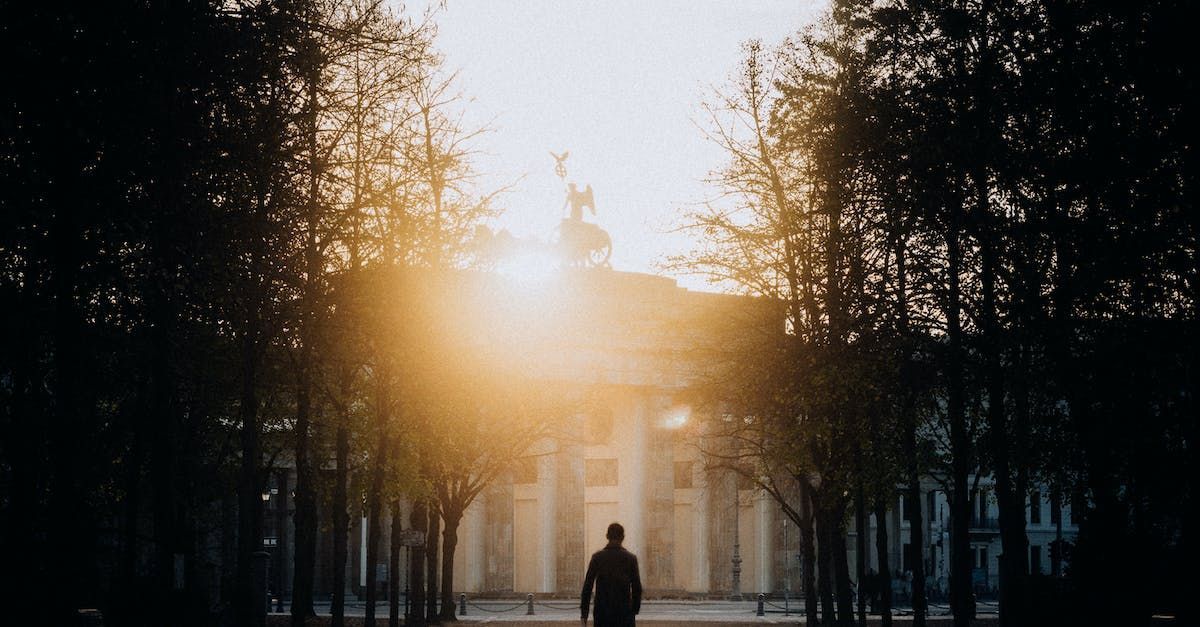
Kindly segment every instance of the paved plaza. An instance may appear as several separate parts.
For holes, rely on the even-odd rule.
[[[638,622],[654,622],[657,627],[670,627],[699,622],[726,625],[780,624],[804,624],[803,601],[792,600],[786,603],[781,599],[764,600],[764,616],[757,616],[757,601],[747,594],[747,600],[739,602],[720,600],[651,600],[643,603]],[[528,600],[514,599],[467,600],[467,614],[458,616],[461,622],[505,623],[505,627],[516,627],[527,623],[545,627],[550,624],[577,625],[579,614],[578,601],[569,599],[534,599],[533,614],[529,614]],[[984,625],[996,617],[997,607],[994,601],[980,601],[977,616]],[[950,619],[950,609],[947,604],[930,604],[930,617]],[[348,601],[346,605],[346,615],[355,617],[364,615],[365,603]],[[892,612],[900,624],[906,623],[905,617],[911,617],[911,607],[899,606]],[[384,602],[377,604],[376,616],[386,620],[389,605]],[[319,616],[328,616],[330,606],[326,603],[315,607]]]

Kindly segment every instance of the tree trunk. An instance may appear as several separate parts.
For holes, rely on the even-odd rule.
[[[855,504],[856,546],[857,613],[859,627],[866,627],[866,609],[867,596],[864,592],[864,586],[866,579],[866,572],[868,537],[868,519],[869,515],[866,508],[866,500],[861,478],[862,469],[860,465],[857,471],[860,478],[856,485]]]
[[[913,504],[910,520],[910,536],[911,550],[914,557],[911,570],[913,621],[914,627],[925,627],[927,614],[927,602],[925,590],[926,577],[924,560],[925,550],[925,519],[923,509],[923,494],[921,488],[919,471],[915,461],[908,467],[909,481],[908,491]]]
[[[836,623],[834,607],[834,547],[828,517],[818,497],[814,493],[814,506],[817,537],[817,555],[819,572],[818,589],[821,605],[821,625],[832,625]]]
[[[950,207],[951,223],[946,232],[948,289],[947,325],[948,355],[946,361],[947,415],[950,433],[953,498],[952,502],[951,567],[951,603],[955,627],[967,627],[974,616],[974,600],[971,577],[972,563],[969,541],[969,529],[971,502],[968,485],[971,468],[970,459],[971,445],[965,410],[963,365],[961,353],[962,335],[960,274],[961,260],[958,219],[962,209],[960,204]]]
[[[897,330],[902,350],[900,362],[900,382],[903,387],[913,386],[912,343],[909,326],[909,307],[907,288],[907,241],[908,231],[902,216],[898,215],[893,230],[895,234],[897,319]],[[900,412],[903,448],[902,457],[908,461],[904,466],[911,494],[919,495],[921,466],[916,443],[917,417],[914,405],[916,390],[911,387],[902,398]],[[892,578],[888,561],[886,519],[888,505],[885,498],[876,500],[876,518],[879,525],[878,535],[880,562],[879,584],[881,603],[881,621],[884,627],[889,627],[891,623],[892,589]],[[922,566],[913,571],[914,586],[922,590],[921,603],[913,602],[913,627],[925,627],[924,570]],[[923,537],[916,537],[914,549],[919,548]],[[917,520],[921,520],[920,512],[917,512]]]
[[[844,627],[850,627],[854,622],[853,591],[851,585],[848,557],[848,548],[846,539],[845,506],[839,503],[836,510],[830,513],[831,520],[829,524],[832,541],[834,569],[834,579],[837,605],[838,624]]]
[[[291,608],[292,624],[296,627],[302,627],[307,618],[315,615],[313,604],[313,593],[317,527],[317,509],[312,464],[310,457],[311,437],[311,416],[312,410],[310,373],[311,349],[305,345],[301,350],[297,390],[297,404],[295,429],[295,458],[297,477],[294,501],[295,510],[294,517],[295,535],[293,573],[293,587]],[[277,590],[278,594],[283,595],[283,590]]]
[[[20,323],[14,331],[17,348],[12,355],[12,388],[10,400],[13,415],[23,419],[0,421],[0,435],[4,441],[2,448],[7,465],[7,501],[0,504],[0,548],[10,564],[21,564],[22,568],[0,568],[0,586],[15,599],[27,599],[31,607],[48,603],[50,591],[38,583],[48,579],[47,566],[38,556],[41,549],[39,520],[42,516],[40,501],[45,486],[44,475],[46,428],[54,422],[49,419],[44,397],[44,375],[39,365],[40,352],[37,347],[41,337],[37,327],[33,293],[34,285],[31,280],[23,286],[15,310],[20,313]],[[133,612],[142,611],[134,602]],[[9,446],[18,441],[21,446]]]
[[[174,561],[178,546],[178,505],[177,482],[179,455],[176,449],[179,422],[173,411],[171,369],[168,353],[171,346],[171,339],[168,334],[171,326],[165,295],[161,286],[157,286],[153,297],[152,314],[156,319],[151,334],[153,345],[151,361],[151,422],[150,477],[152,488],[152,499],[151,503],[154,533],[154,597],[157,602],[151,604],[153,613],[162,612],[177,604],[178,593],[174,588]]]
[[[458,538],[457,531],[463,515],[463,510],[446,508],[444,526],[442,537],[442,564],[441,603],[440,620],[452,622],[457,620],[453,592],[454,561]]]
[[[428,507],[428,522],[426,538],[427,595],[426,599],[427,605],[426,615],[430,621],[436,621],[438,614],[437,604],[439,599],[438,588],[439,581],[438,577],[439,567],[438,559],[439,555],[439,544],[440,518],[436,507]]]
[[[986,416],[988,421],[995,487],[999,509],[1001,549],[999,569],[999,619],[1002,626],[1009,627],[1024,624],[1026,569],[1024,565],[1027,541],[1024,522],[1025,502],[1023,493],[1018,493],[1014,484],[1012,467],[1013,447],[1019,444],[1019,435],[1010,427],[1006,411],[1005,382],[996,295],[996,254],[991,232],[986,224],[980,227],[981,270],[980,279],[982,298],[980,313],[983,330],[983,342],[987,400]],[[974,176],[981,220],[988,217],[987,191],[983,174],[976,172]]]
[[[142,623],[140,596],[137,584],[137,560],[139,543],[139,527],[142,493],[142,478],[144,458],[144,434],[148,429],[149,417],[144,407],[139,407],[137,414],[141,422],[134,431],[130,452],[125,462],[125,498],[121,529],[121,562],[119,579],[121,592],[120,607],[124,621]],[[20,555],[11,555],[16,560]],[[143,389],[138,396],[145,394]]]
[[[305,55],[308,66],[306,74],[306,131],[308,148],[309,190],[305,213],[304,270],[300,308],[299,333],[300,339],[297,388],[297,418],[295,427],[297,480],[295,499],[295,548],[293,593],[291,609],[293,626],[301,627],[307,617],[314,616],[313,592],[317,529],[317,510],[313,471],[309,454],[311,445],[313,341],[318,307],[317,292],[318,282],[323,270],[317,244],[317,232],[319,220],[319,190],[321,162],[318,153],[317,121],[318,111],[318,89],[321,79],[321,62],[313,55]],[[315,47],[316,43],[306,37],[306,44]]]
[[[805,602],[805,620],[815,624],[817,620],[818,594],[816,587],[816,566],[817,562],[814,538],[814,524],[813,505],[809,495],[811,490],[805,481],[800,481],[800,509],[801,524],[799,526],[801,541],[802,578],[802,586]]]
[[[398,627],[401,618],[399,605],[400,599],[400,588],[399,584],[402,520],[400,503],[399,499],[394,499],[391,504],[391,530],[389,548],[388,589],[389,611],[389,627]]]
[[[331,627],[344,627],[345,587],[349,525],[349,516],[347,498],[349,471],[349,411],[344,409],[340,413],[336,436],[336,471],[332,510],[333,530],[333,568],[331,614]]]
[[[1025,591],[1027,567],[1028,544],[1025,527],[1025,498],[1016,492],[1010,481],[1002,488],[997,479],[997,495],[999,506],[999,521],[1002,550],[999,560],[1000,579],[999,583],[1000,625],[1013,626],[1025,624],[1022,618],[1025,614]]]
[[[877,583],[880,600],[878,609],[881,617],[881,627],[891,627],[892,623],[891,606],[891,574],[889,562],[889,545],[886,520],[887,510],[887,501],[881,497],[874,500],[874,512],[876,520],[876,549],[878,566]]]
[[[338,417],[336,442],[337,469],[334,481],[334,546],[334,579],[330,609],[330,627],[343,627],[346,622],[346,561],[350,529],[350,514],[347,509],[347,494],[350,471],[350,443],[349,412],[344,409]]]
[[[259,430],[257,410],[257,347],[254,339],[242,338],[242,388],[240,402],[241,432],[241,467],[239,476],[238,539],[238,550],[235,583],[235,612],[240,625],[260,625],[264,608],[257,607],[254,582],[253,564],[254,554],[262,550],[262,515],[261,482],[259,474],[260,452]]]
[[[411,599],[409,603],[409,614],[406,618],[406,627],[422,627],[426,626],[425,603],[425,549],[423,543],[411,548],[410,581]],[[427,534],[428,516],[426,503],[419,499],[414,502],[410,517],[410,525],[415,531]]]
[[[371,471],[367,505],[368,514],[367,565],[364,622],[365,627],[375,627],[378,576],[377,567],[379,563],[380,540],[383,533],[382,516],[384,506],[383,499],[383,486],[386,473],[389,442],[387,435],[387,427],[391,400],[388,391],[388,384],[390,380],[385,368],[380,368],[377,374],[377,399],[375,433],[377,444]]]
[[[367,507],[368,513],[368,532],[366,558],[366,587],[364,591],[364,626],[369,627],[375,627],[378,580],[377,566],[379,562],[380,537],[383,532],[382,523],[382,487],[383,479],[382,460],[376,460],[375,465],[372,470],[372,476],[369,490]],[[385,455],[385,452],[377,452],[377,455]]]

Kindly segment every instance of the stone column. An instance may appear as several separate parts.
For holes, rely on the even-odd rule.
[[[557,482],[557,519],[556,546],[557,551],[555,592],[565,595],[579,594],[583,580],[582,564],[585,560],[585,547],[584,462],[583,447],[579,443],[584,436],[583,416],[574,416],[567,426],[569,438],[559,441],[556,464]]]
[[[557,554],[557,538],[562,529],[557,517],[558,476],[557,465],[558,456],[557,451],[553,454],[543,456],[538,460],[539,466],[538,505],[541,536],[539,544],[540,559],[538,560],[540,572],[538,592],[552,592],[556,590]]]
[[[485,500],[486,523],[485,552],[487,561],[485,569],[484,588],[488,592],[512,592],[514,583],[513,542],[513,490],[511,481],[503,480],[487,490]]]
[[[775,536],[779,529],[772,514],[775,509],[774,504],[769,495],[760,491],[755,496],[756,523],[757,527],[756,538],[756,549],[758,553],[756,562],[758,571],[756,578],[756,589],[752,592],[769,592],[775,589],[775,581],[773,563]]]
[[[712,535],[711,515],[714,510],[712,503],[709,476],[708,472],[698,472],[699,482],[697,486],[699,490],[696,506],[696,527],[693,541],[696,554],[694,562],[696,571],[695,582],[704,593],[713,591],[711,575],[710,542]],[[703,460],[698,460],[697,464],[703,464]]]
[[[629,447],[620,458],[618,482],[621,490],[621,515],[626,531],[626,547],[639,556],[639,560],[644,563],[647,544],[646,531],[646,483],[648,450],[647,399],[642,393],[632,392],[628,401],[628,429]],[[645,566],[642,566],[643,576],[643,585],[645,586]]]
[[[673,569],[674,510],[673,433],[659,424],[659,399],[645,395],[641,404],[644,429],[647,444],[643,458],[644,466],[644,533],[645,542],[644,557],[640,557],[644,587],[660,591],[675,588]]]
[[[732,567],[733,547],[735,535],[735,497],[736,481],[733,473],[710,470],[706,472],[707,493],[710,523],[707,536],[710,580],[709,593],[729,593],[732,589]]]

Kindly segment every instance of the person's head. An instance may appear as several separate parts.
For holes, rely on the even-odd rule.
[[[609,525],[606,532],[606,537],[610,542],[621,543],[624,539],[625,534],[623,526],[621,524],[614,522]]]
[[[568,184],[568,186],[569,190],[574,191],[578,190],[577,189],[576,183],[572,182]]]

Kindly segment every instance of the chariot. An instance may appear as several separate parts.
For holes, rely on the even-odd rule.
[[[610,267],[610,259],[612,247],[610,235],[598,226],[575,218],[566,218],[561,221],[558,230],[557,247],[569,266],[576,267]]]

